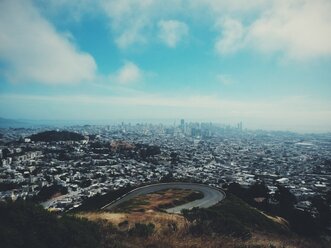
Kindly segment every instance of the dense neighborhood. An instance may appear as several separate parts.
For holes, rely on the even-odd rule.
[[[264,182],[273,194],[279,184],[289,189],[298,199],[296,208],[309,209],[311,204],[310,197],[328,192],[331,187],[331,134],[298,134],[287,132],[255,131],[243,130],[241,122],[234,127],[209,123],[186,123],[183,119],[179,125],[147,124],[138,124],[122,123],[114,125],[98,126],[89,125],[68,127],[53,131],[50,127],[27,128],[1,128],[0,151],[0,199],[38,199],[45,208],[60,211],[66,211],[80,206],[85,199],[127,186],[135,186],[148,183],[158,182],[164,179],[194,181],[220,187],[235,182],[247,187],[257,182]]]

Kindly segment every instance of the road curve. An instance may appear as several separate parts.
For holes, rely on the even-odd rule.
[[[203,192],[204,197],[182,205],[167,209],[165,210],[169,213],[180,213],[182,209],[191,209],[194,207],[207,208],[212,206],[223,200],[226,196],[224,192],[212,187],[203,184],[174,182],[175,183],[162,183],[149,185],[137,188],[133,190],[112,202],[101,208],[105,210],[111,210],[120,204],[133,198],[137,196],[155,192],[168,189],[188,189]]]

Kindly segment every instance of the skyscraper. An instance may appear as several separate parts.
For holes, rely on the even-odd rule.
[[[181,119],[180,124],[180,128],[183,133],[185,132],[185,120],[183,119]]]

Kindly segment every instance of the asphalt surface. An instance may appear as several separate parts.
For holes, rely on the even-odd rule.
[[[189,183],[159,183],[161,184],[156,184],[144,186],[136,189],[126,194],[120,198],[106,205],[101,209],[111,210],[120,204],[133,198],[137,196],[155,192],[168,189],[191,189],[189,190],[199,191],[203,193],[204,197],[182,205],[167,209],[165,210],[169,213],[180,213],[182,209],[191,209],[195,207],[203,208],[207,208],[212,206],[223,200],[225,197],[225,193],[215,188],[205,185],[201,184]]]

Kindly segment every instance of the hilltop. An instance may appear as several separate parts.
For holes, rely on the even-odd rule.
[[[49,142],[56,141],[71,141],[69,140],[75,141],[79,141],[84,139],[84,136],[80,134],[74,132],[64,131],[59,131],[51,130],[53,131],[48,131],[42,132],[35,134],[31,135],[29,138],[33,141]]]
[[[75,214],[76,217],[85,218],[95,223],[102,223],[106,226],[110,224],[117,232],[109,234],[107,242],[112,242],[115,238],[119,247],[226,247],[241,247],[245,248],[254,247],[288,247],[328,247],[320,241],[309,240],[295,234],[290,231],[287,221],[281,218],[269,216],[250,206],[230,193],[227,198],[219,204],[207,209],[195,209],[188,211],[184,211],[182,215],[178,214],[170,214],[156,209],[154,202],[149,203],[148,198],[144,197],[144,201],[130,201],[134,208],[126,206],[123,213],[117,209],[116,212],[98,211],[83,211]],[[151,199],[155,198],[154,194],[151,194]],[[142,200],[140,196],[137,200]]]

